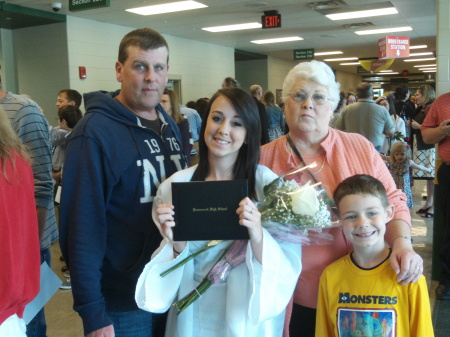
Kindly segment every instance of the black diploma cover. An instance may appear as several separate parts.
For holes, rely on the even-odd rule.
[[[219,240],[244,240],[249,239],[248,229],[239,224],[239,217],[236,211],[239,206],[239,202],[248,195],[248,184],[247,180],[230,180],[226,181],[212,181],[172,183],[172,202],[174,206],[175,218],[175,226],[173,230],[174,237],[174,241]]]

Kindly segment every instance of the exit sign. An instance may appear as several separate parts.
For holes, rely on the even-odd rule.
[[[281,28],[281,14],[278,14],[278,11],[265,11],[263,16],[261,17],[262,19],[262,27],[263,29],[272,28]]]

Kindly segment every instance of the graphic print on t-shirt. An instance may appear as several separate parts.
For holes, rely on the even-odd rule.
[[[338,337],[396,337],[396,311],[393,309],[376,309],[344,308],[339,308],[337,313],[338,331]]]

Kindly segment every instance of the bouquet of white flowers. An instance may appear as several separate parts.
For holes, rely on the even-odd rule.
[[[300,243],[304,245],[313,245],[330,244],[333,240],[333,236],[324,229],[336,226],[338,222],[332,223],[329,201],[330,201],[324,190],[316,190],[320,183],[311,185],[309,182],[301,187],[295,180],[288,180],[287,176],[298,172],[307,168],[304,168],[287,174],[282,177],[276,179],[264,187],[265,200],[259,205],[259,210],[261,214],[262,226],[268,230],[274,238],[281,240]]]

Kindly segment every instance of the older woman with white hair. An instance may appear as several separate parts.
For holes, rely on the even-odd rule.
[[[297,182],[305,183],[309,180],[319,181],[330,199],[337,185],[346,178],[356,174],[368,174],[377,178],[384,184],[388,194],[389,203],[395,205],[395,214],[392,220],[388,223],[385,238],[386,242],[393,249],[390,258],[392,267],[398,275],[397,280],[403,284],[417,281],[423,272],[423,262],[420,256],[413,251],[411,239],[411,219],[405,196],[402,191],[398,190],[387,168],[371,143],[359,134],[346,133],[330,128],[328,124],[339,100],[339,86],[330,67],[318,60],[299,64],[288,73],[283,85],[283,99],[285,103],[286,122],[289,127],[288,134],[262,147],[261,159],[260,163],[270,168],[279,175],[315,162],[317,166],[296,177]],[[293,298],[292,316],[286,319],[290,324],[289,331],[291,337],[304,336],[315,336],[315,316],[317,301],[319,279],[325,267],[351,251],[351,247],[345,239],[341,227],[330,229],[335,241],[330,245],[304,246],[302,258],[303,268]],[[287,327],[285,327],[285,336],[289,335]]]

